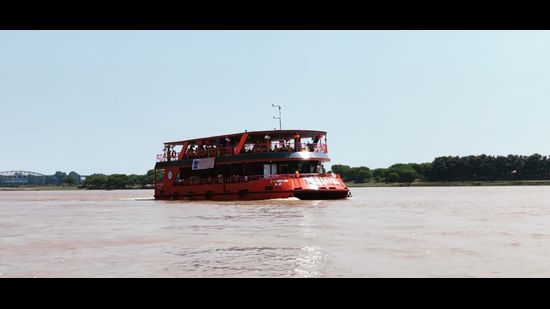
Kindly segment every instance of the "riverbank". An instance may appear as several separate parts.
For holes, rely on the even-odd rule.
[[[70,190],[78,190],[78,188],[73,186],[74,187],[66,186],[21,186],[17,187],[0,187],[0,191],[51,191]]]
[[[0,192],[3,191],[73,191],[80,190],[84,191],[89,190],[95,190],[106,191],[106,189],[94,189],[80,188],[73,186],[22,186],[18,187],[0,187]],[[143,188],[139,187],[138,188],[134,188],[112,189],[115,190],[141,190],[145,189],[149,190],[153,188]]]
[[[362,183],[358,183],[348,182],[346,183],[348,187],[424,187],[447,186],[522,186],[545,185],[550,185],[550,180],[510,180],[508,181],[436,181],[417,181],[410,183],[378,183],[374,182]]]
[[[550,185],[550,180],[512,180],[508,181],[437,181],[439,182],[431,181],[417,181],[410,183],[382,183],[376,182],[360,183],[346,182],[348,187],[438,187],[461,186],[529,186]],[[73,186],[21,186],[19,187],[0,187],[0,191],[48,191],[71,190],[106,190],[104,189],[86,189]],[[113,189],[116,190],[134,190],[153,189],[151,188],[127,188],[123,189]]]

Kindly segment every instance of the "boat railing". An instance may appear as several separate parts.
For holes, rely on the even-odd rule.
[[[233,155],[236,147],[230,146],[228,147],[214,147],[210,148],[193,150],[189,150],[185,151],[185,155],[181,159],[194,159],[216,157],[229,156]],[[170,153],[170,157],[168,157],[167,153],[161,153],[156,155],[157,162],[176,161],[178,160],[181,152],[171,151]]]
[[[205,178],[191,177],[187,179],[183,179],[177,180],[172,184],[175,186],[191,186],[196,185],[219,184],[230,184],[243,183],[258,180],[280,180],[296,178],[319,177],[339,177],[339,174],[325,173],[306,173],[302,174],[283,174],[271,175],[267,176],[261,175],[244,176],[236,175],[229,177],[215,177]]]
[[[311,143],[304,143],[296,144],[292,142],[285,144],[281,143],[261,144],[245,145],[241,153],[254,153],[277,152],[322,152],[327,153],[327,145],[318,143],[317,144]],[[300,147],[296,147],[297,144]]]
[[[241,154],[246,154],[250,153],[254,154],[263,153],[290,152],[310,152],[327,153],[327,144],[321,144],[301,143],[299,147],[297,147],[293,144],[288,145],[268,144],[263,144],[245,145],[241,151]],[[182,159],[195,159],[215,157],[231,156],[235,155],[236,146],[229,146],[227,147],[213,147],[204,149],[190,150],[185,151],[185,153],[182,157]],[[170,154],[164,153],[157,154],[156,158],[156,162],[177,161],[181,153],[174,150],[168,153]]]
[[[229,156],[233,155],[236,147],[232,146],[227,146],[229,147],[214,147],[203,149],[191,150],[187,150],[183,158],[187,159],[191,158],[195,159],[196,158],[207,158],[214,157]]]

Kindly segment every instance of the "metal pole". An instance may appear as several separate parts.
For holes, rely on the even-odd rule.
[[[279,118],[280,130],[282,130],[281,113],[281,108],[280,106],[278,107],[279,113]]]
[[[279,111],[279,117],[277,117],[273,116],[273,119],[277,119],[279,120],[280,130],[282,130],[281,110],[281,106],[280,105],[276,105],[272,104],[273,107],[277,107]]]

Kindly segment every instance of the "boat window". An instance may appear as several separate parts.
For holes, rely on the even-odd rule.
[[[287,164],[279,164],[279,173],[282,174],[288,174],[290,173],[289,169],[289,165]]]

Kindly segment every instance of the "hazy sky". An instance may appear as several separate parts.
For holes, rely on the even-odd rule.
[[[163,142],[206,136],[274,128],[279,124],[271,117],[277,113],[271,104],[283,104],[283,129],[315,129],[328,131],[329,153],[333,164],[364,165],[372,168],[385,167],[398,162],[428,162],[440,155],[499,154],[550,154],[550,32],[546,31],[0,31],[0,170],[29,170],[47,174],[73,170],[82,174],[101,173],[144,173],[154,166],[156,154],[161,152]]]

